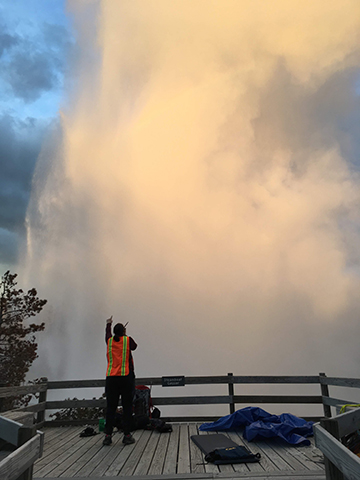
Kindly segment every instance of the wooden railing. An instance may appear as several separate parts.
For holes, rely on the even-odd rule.
[[[36,460],[41,457],[43,449],[43,433],[36,430],[36,426],[33,425],[33,414],[17,412],[16,414],[12,413],[5,413],[6,417],[0,415],[0,443],[13,445],[12,451],[0,463],[0,478],[3,480],[32,480],[33,465]],[[15,417],[18,421],[14,420]]]
[[[231,413],[241,406],[252,404],[322,404],[325,418],[331,417],[331,407],[354,402],[349,400],[345,400],[329,397],[329,385],[360,388],[360,379],[327,377],[324,373],[312,376],[237,376],[230,373],[223,376],[193,376],[183,377],[183,385],[211,385],[222,384],[227,387],[226,394],[220,395],[194,396],[183,396],[153,397],[154,406],[173,405],[198,405],[227,404]],[[38,428],[45,424],[45,411],[80,407],[91,408],[95,407],[106,408],[106,399],[60,400],[47,400],[47,392],[53,390],[92,388],[105,388],[105,379],[95,380],[83,380],[49,381],[43,378],[43,382],[39,384],[19,387],[0,387],[0,398],[8,397],[31,393],[39,393],[38,403],[19,409],[18,411],[37,413],[36,423]],[[270,384],[287,385],[302,384],[306,385],[315,384],[320,385],[320,395],[236,395],[233,387],[237,384]],[[213,420],[219,417],[209,416],[184,416],[182,417],[165,417],[167,421],[202,421]],[[136,378],[136,384],[152,386],[162,386],[164,377]],[[81,421],[66,421],[67,424],[76,423],[92,423],[87,420]],[[181,387],[164,387],[178,393]],[[317,422],[321,417],[304,417]],[[65,423],[65,421],[52,421],[52,425]]]
[[[48,387],[46,378],[42,378],[43,382],[38,384],[29,385],[13,387],[0,387],[0,398],[19,397],[23,395],[35,394],[39,394],[38,403],[29,405],[29,406],[17,408],[16,410],[6,412],[8,417],[11,412],[26,412],[37,413],[36,423],[38,428],[42,427],[44,423],[46,406],[46,398]]]
[[[357,431],[360,427],[360,408],[359,408],[331,418],[322,419],[319,424],[314,425],[315,441],[316,446],[324,453],[325,463],[326,480],[360,480],[360,458],[352,452],[341,443],[341,438]],[[339,379],[330,379],[336,383]],[[341,379],[341,381],[346,380],[352,379]]]
[[[231,372],[225,376],[194,376],[184,377],[184,385],[209,385],[222,384],[227,386],[227,395],[152,397],[153,406],[205,405],[228,404],[230,413],[235,412],[235,405],[243,404],[322,404],[322,395],[234,395],[234,384],[319,384],[319,376],[234,376]],[[91,408],[95,407],[106,408],[106,399],[78,400],[62,400],[46,401],[46,409],[55,409],[85,407]],[[105,380],[96,380],[50,381],[47,384],[49,390],[59,389],[88,388],[105,387]],[[185,416],[180,417],[163,417],[167,421],[209,421],[219,418],[214,416]],[[163,377],[136,378],[136,385],[159,386],[163,385]],[[63,421],[55,421],[51,424],[63,424]],[[70,423],[80,423],[80,421],[74,421]],[[320,417],[315,417],[316,421]],[[178,392],[178,386],[175,391]]]

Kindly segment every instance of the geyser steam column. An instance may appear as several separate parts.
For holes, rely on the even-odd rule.
[[[332,8],[322,9],[321,2],[275,1],[151,1],[113,2],[103,1],[96,16],[86,15],[84,2],[69,2],[77,26],[80,54],[73,72],[78,84],[62,114],[60,134],[44,149],[38,165],[28,217],[29,233],[28,273],[52,306],[47,315],[47,339],[41,347],[42,368],[50,369],[55,378],[102,377],[105,366],[102,340],[103,319],[112,314],[117,321],[130,321],[129,330],[140,342],[136,368],[138,375],[222,374],[240,369],[248,373],[298,372],[298,367],[315,369],[322,344],[317,344],[316,333],[322,322],[342,322],[342,329],[351,328],[351,310],[357,307],[358,275],[348,273],[349,254],[359,261],[358,240],[358,178],[349,170],[349,157],[342,145],[357,141],[343,132],[340,123],[356,104],[356,93],[349,83],[349,71],[359,67],[358,40],[360,13],[358,0],[332,2]],[[313,348],[305,357],[303,346],[312,332]],[[332,353],[331,362],[337,366],[341,351]],[[333,101],[340,84],[345,95]],[[282,358],[291,344],[286,366]]]

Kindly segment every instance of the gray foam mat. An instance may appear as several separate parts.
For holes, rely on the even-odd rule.
[[[224,448],[233,447],[238,445],[226,436],[222,434],[210,434],[208,435],[191,435],[191,439],[202,451],[205,455],[219,448]]]

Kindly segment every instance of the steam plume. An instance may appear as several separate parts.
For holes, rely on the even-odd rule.
[[[79,56],[73,71],[77,83],[62,110],[60,129],[43,149],[35,177],[32,201],[28,213],[27,275],[53,307],[47,314],[47,338],[40,350],[44,372],[53,378],[103,377],[105,371],[104,320],[112,314],[118,321],[129,321],[128,331],[140,345],[134,359],[137,375],[202,374],[315,374],[321,371],[352,376],[358,370],[359,253],[359,220],[358,127],[354,126],[359,105],[356,84],[359,74],[360,3],[356,0],[320,2],[290,0],[260,1],[164,0],[115,2],[108,0],[95,7],[85,2],[68,3],[79,33]]]

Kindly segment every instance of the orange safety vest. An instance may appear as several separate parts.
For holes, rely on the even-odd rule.
[[[127,336],[121,336],[119,342],[114,341],[114,337],[112,337],[108,340],[107,347],[107,359],[108,361],[107,376],[124,376],[129,375],[130,369],[130,338]]]

